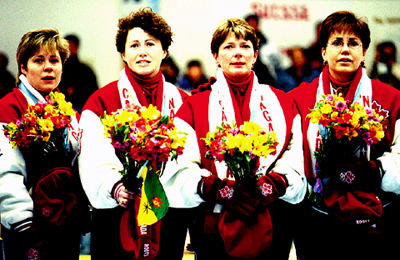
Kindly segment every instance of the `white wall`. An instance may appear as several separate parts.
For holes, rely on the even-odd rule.
[[[81,38],[81,48],[79,56],[94,69],[98,78],[99,84],[103,85],[116,78],[120,64],[120,57],[115,49],[115,34],[117,26],[117,8],[113,0],[31,0],[26,1],[22,0],[0,0],[0,51],[4,51],[8,54],[10,63],[8,67],[15,75],[17,74],[16,51],[19,42],[23,34],[32,29],[47,27],[57,28],[62,36],[64,36],[69,33],[75,33]]]
[[[17,45],[22,35],[30,29],[44,27],[56,27],[62,35],[76,32],[81,39],[81,47],[80,58],[90,65],[95,70],[100,86],[118,78],[118,73],[121,67],[121,61],[115,47],[115,36],[118,18],[141,6],[150,5],[162,15],[171,26],[174,33],[174,41],[170,49],[170,54],[175,60],[183,72],[187,59],[196,58],[201,59],[205,65],[206,72],[211,76],[215,70],[215,64],[210,52],[210,44],[211,36],[215,28],[222,19],[233,17],[242,17],[254,11],[265,14],[261,21],[262,30],[268,37],[273,42],[280,48],[286,48],[296,45],[307,47],[314,39],[314,27],[316,22],[322,20],[331,13],[337,10],[349,10],[355,12],[359,16],[365,16],[371,29],[372,44],[367,54],[367,66],[372,61],[374,53],[374,45],[383,40],[393,40],[400,50],[400,5],[398,0],[265,0],[132,0],[0,0],[0,51],[6,52],[10,60],[9,69],[16,75],[17,69],[15,58]]]

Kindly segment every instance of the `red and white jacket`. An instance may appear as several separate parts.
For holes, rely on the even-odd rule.
[[[79,158],[79,168],[82,184],[85,191],[92,206],[96,208],[113,208],[118,205],[116,200],[112,197],[111,192],[113,187],[121,178],[119,171],[123,167],[116,155],[110,139],[105,137],[104,132],[104,128],[100,119],[104,116],[104,112],[108,114],[131,104],[141,105],[138,99],[130,78],[124,68],[120,74],[120,80],[112,82],[93,93],[84,106],[79,123],[82,132],[81,145],[81,152]],[[180,90],[170,83],[166,82],[164,78],[157,91],[156,105],[163,115],[168,115],[173,118],[188,94]]]
[[[26,166],[25,161],[21,152],[18,148],[13,148],[10,143],[8,138],[4,134],[3,130],[3,125],[14,122],[22,117],[25,113],[29,104],[34,105],[36,101],[45,101],[44,97],[28,83],[25,77],[21,75],[21,81],[22,79],[26,88],[25,94],[18,88],[14,88],[12,92],[8,94],[0,100],[0,155],[0,184],[0,206],[1,224],[8,229],[13,228],[17,229],[31,222],[33,215],[33,202],[29,192],[31,188],[28,183],[27,178]],[[73,118],[68,130],[71,151],[77,154],[79,151],[78,138],[79,140],[78,123],[77,118]]]
[[[388,128],[382,141],[377,144],[372,146],[370,150],[369,158],[377,160],[381,162],[384,173],[382,180],[381,187],[383,191],[400,194],[400,100],[400,91],[381,82],[369,79],[364,68],[360,68],[357,72],[353,80],[345,97],[345,99],[358,102],[364,106],[370,107],[374,109],[388,120]],[[311,83],[303,83],[298,87],[289,93],[293,98],[298,107],[302,119],[305,157],[305,172],[310,184],[314,186],[315,176],[315,159],[313,155],[318,145],[318,125],[310,122],[307,116],[311,109],[315,107],[317,101],[322,94],[331,94],[333,91],[329,78],[328,67],[325,67],[320,76]]]
[[[240,113],[236,100],[221,70],[217,70],[217,81],[211,85],[211,89],[207,89],[191,96],[181,107],[175,119],[175,123],[179,130],[188,133],[186,145],[182,155],[178,157],[178,164],[170,162],[173,167],[168,167],[161,178],[161,182],[171,184],[172,190],[163,185],[169,198],[171,193],[180,193],[182,196],[173,196],[180,200],[170,202],[176,207],[194,207],[204,202],[197,193],[197,186],[202,177],[214,174],[221,178],[234,178],[227,175],[227,168],[225,164],[205,158],[206,149],[203,139],[209,131],[214,131],[217,125],[221,125],[222,121],[232,124],[234,122],[239,125],[246,121],[254,121],[267,130],[275,131],[279,142],[276,155],[269,155],[265,158],[260,159],[260,169],[264,173],[271,171],[287,176],[288,186],[285,195],[280,198],[291,203],[301,202],[306,192],[306,182],[303,167],[302,147],[300,117],[291,98],[281,91],[266,85],[259,84],[255,75],[253,83],[245,93],[242,113]],[[214,212],[219,211],[218,204]]]

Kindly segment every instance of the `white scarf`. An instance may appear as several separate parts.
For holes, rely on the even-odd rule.
[[[44,102],[45,100],[45,98],[32,86],[31,86],[26,77],[23,73],[19,77],[20,80],[22,84],[22,86],[20,85],[18,86],[22,93],[23,93],[27,100],[28,104],[33,105],[35,105],[37,101],[38,102]]]
[[[165,81],[164,76],[162,77],[163,83],[163,101],[161,114],[171,116],[169,117],[173,119],[177,111],[182,104],[182,98],[177,88],[173,85]],[[125,108],[129,107],[133,104],[135,105],[142,106],[139,101],[135,92],[127,76],[124,68],[120,73],[120,77],[118,83],[118,89],[121,101],[122,107]]]
[[[257,77],[254,74],[253,86],[249,104],[250,110],[250,120],[258,124],[267,131],[271,130],[275,131],[279,143],[277,147],[277,151],[275,155],[270,155],[260,158],[260,168],[266,169],[274,162],[281,151],[285,142],[286,136],[286,127],[285,117],[279,101],[275,94],[268,85],[259,84]],[[216,127],[221,125],[222,121],[226,121],[226,123],[231,124],[236,121],[235,118],[235,113],[232,101],[235,97],[231,96],[228,84],[221,69],[218,69],[217,74],[217,80],[212,86],[212,90],[210,94],[209,101],[208,120],[209,118],[209,131],[215,131]],[[226,178],[227,168],[224,162],[220,162],[214,161],[218,174],[219,178]]]
[[[357,87],[354,97],[353,102],[357,102],[365,107],[371,107],[372,103],[372,86],[371,81],[368,77],[365,69],[363,67],[362,71],[362,75]],[[319,125],[314,123],[310,123],[307,132],[307,137],[310,149],[310,152],[312,160],[312,165],[315,165],[316,161],[315,162],[314,152],[316,151],[317,145],[321,140],[319,131]],[[316,102],[315,106],[322,97],[322,95],[328,95],[333,93],[333,87],[331,83],[330,88],[330,93],[324,93],[323,82],[323,76],[321,72],[319,79],[319,84],[317,89],[316,98]],[[313,173],[315,177],[315,167],[312,167]],[[369,158],[369,148],[366,156]]]

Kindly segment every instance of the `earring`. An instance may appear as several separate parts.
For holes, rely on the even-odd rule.
[[[361,65],[360,63],[361,67],[365,68],[365,62],[363,61],[361,61]]]
[[[325,59],[323,62],[324,67],[325,66],[329,65],[328,64],[328,63]]]

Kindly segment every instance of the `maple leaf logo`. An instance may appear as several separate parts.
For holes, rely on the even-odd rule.
[[[387,119],[389,116],[389,111],[381,108],[383,107],[375,101],[377,100],[374,100],[372,104],[372,109],[376,111],[376,113],[377,113],[385,119]]]
[[[161,208],[162,203],[163,203],[159,197],[154,197],[152,200],[153,206],[156,207]]]

